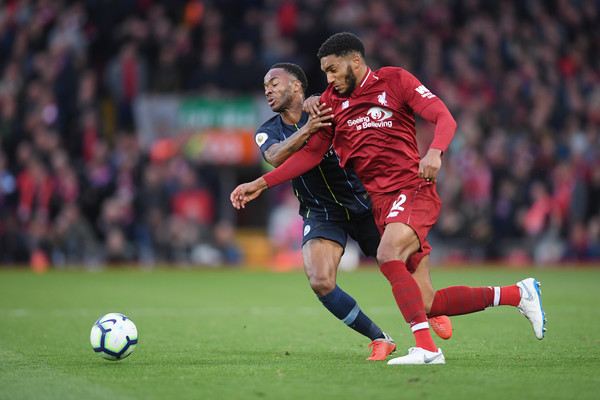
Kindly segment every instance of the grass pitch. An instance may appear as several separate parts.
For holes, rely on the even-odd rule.
[[[183,270],[80,272],[51,272],[39,275],[26,271],[0,270],[0,399],[390,399],[407,398],[430,399],[541,399],[596,399],[600,390],[600,344],[598,330],[600,322],[600,269],[518,270],[490,268],[486,269],[437,269],[432,272],[435,287],[463,284],[472,286],[509,285],[531,275],[542,281],[543,304],[549,320],[546,339],[536,341],[529,323],[514,307],[491,308],[472,315],[452,317],[454,336],[448,341],[433,337],[444,351],[447,364],[439,366],[389,366],[384,362],[366,362],[368,340],[346,327],[323,308],[313,294],[302,272],[278,273],[219,270]],[[386,279],[374,268],[339,274],[338,284],[357,299],[363,310],[396,340],[399,356],[415,343],[396,306]],[[92,351],[88,335],[95,320],[108,312],[123,312],[137,324],[140,344],[129,358],[116,362],[104,361]]]

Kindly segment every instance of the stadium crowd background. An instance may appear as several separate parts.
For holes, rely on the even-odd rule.
[[[236,221],[221,218],[217,198],[205,200],[213,210],[208,216],[190,217],[177,208],[179,203],[199,187],[212,194],[224,191],[210,166],[198,164],[177,153],[166,160],[156,161],[139,144],[131,106],[141,93],[223,96],[262,93],[262,77],[270,65],[282,61],[298,62],[307,72],[310,93],[321,92],[326,85],[315,54],[321,42],[333,33],[346,30],[358,34],[366,43],[368,64],[374,69],[390,64],[408,69],[445,102],[458,122],[458,130],[439,177],[438,190],[443,202],[441,217],[430,237],[436,258],[444,262],[499,260],[517,263],[596,262],[600,259],[600,5],[596,0],[461,1],[259,0],[236,1],[80,0],[6,0],[0,6],[0,264],[67,265],[101,265],[111,262],[230,264],[243,263],[243,251],[235,242]],[[431,125],[418,122],[425,141],[431,137]]]

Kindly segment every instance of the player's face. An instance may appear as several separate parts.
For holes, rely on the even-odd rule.
[[[264,88],[267,101],[272,111],[279,113],[290,107],[292,100],[292,93],[293,95],[292,87],[293,81],[286,71],[280,68],[276,68],[268,71],[264,78]]]
[[[329,55],[321,58],[321,68],[326,74],[328,84],[332,85],[340,95],[346,96],[351,94],[357,86],[357,79],[355,74],[351,67],[351,63],[349,59],[333,55]]]

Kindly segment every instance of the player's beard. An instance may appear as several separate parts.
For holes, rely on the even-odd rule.
[[[291,103],[292,103],[292,96],[290,91],[285,91],[279,100],[278,98],[279,102],[280,103],[278,107],[272,109],[273,112],[280,113],[284,111],[289,108]]]
[[[344,79],[347,86],[345,92],[339,94],[346,96],[350,95],[356,88],[357,86],[357,79],[350,66],[349,64],[347,67],[347,73]]]

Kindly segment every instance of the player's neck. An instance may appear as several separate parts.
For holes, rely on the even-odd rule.
[[[362,64],[358,70],[356,75],[357,79],[357,84],[360,85],[363,81],[369,69],[367,65],[366,64]]]
[[[301,101],[292,103],[289,108],[283,110],[280,114],[282,118],[283,122],[289,125],[295,125],[300,121],[302,114],[303,98]]]

